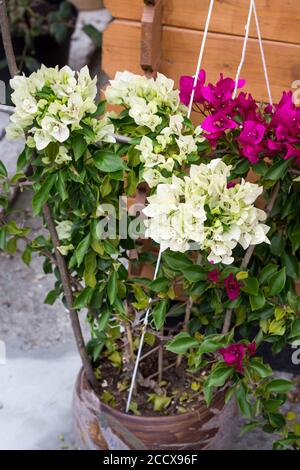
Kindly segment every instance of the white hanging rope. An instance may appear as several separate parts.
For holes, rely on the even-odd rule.
[[[194,78],[193,87],[190,99],[187,116],[190,118],[195,92],[195,88],[197,83],[198,77],[200,70],[203,57],[208,31],[210,21],[213,7],[214,5],[214,0],[211,0],[210,3],[208,12],[204,31],[200,50],[195,74]]]
[[[249,33],[252,13],[253,11],[254,15],[255,21],[258,39],[262,62],[264,73],[269,102],[272,106],[273,104],[268,73],[261,34],[256,7],[255,0],[250,0],[248,16],[247,21],[245,28],[245,35],[244,39],[241,59],[237,71],[235,81],[235,86],[232,97],[235,98],[237,93],[238,86],[238,82],[240,75],[245,59],[247,43],[249,38]]]
[[[273,102],[272,98],[270,85],[267,67],[263,46],[261,35],[260,27],[257,12],[255,2],[255,0],[252,0],[253,4],[253,9],[255,20],[257,33],[259,44],[264,72],[269,102],[271,106],[273,106]]]
[[[145,315],[142,328],[142,333],[140,339],[138,351],[133,372],[129,391],[126,407],[126,412],[128,413],[130,406],[136,378],[137,373],[140,359],[142,351],[144,340],[145,335],[149,320],[149,316],[151,309],[151,304],[152,300],[150,297],[149,301],[149,305],[145,314]],[[155,273],[154,272],[153,280],[155,280],[157,276],[160,264],[162,252],[160,249],[158,256],[156,264]]]
[[[253,0],[250,0],[250,2],[247,21],[245,28],[245,34],[242,51],[241,59],[239,64],[238,67],[235,79],[235,85],[232,97],[234,99],[236,96],[238,87],[238,83],[240,75],[245,59],[247,43],[248,42],[250,26],[252,13],[253,5]]]

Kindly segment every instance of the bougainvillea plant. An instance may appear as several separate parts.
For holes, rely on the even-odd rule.
[[[8,138],[26,138],[26,145],[18,160],[16,176],[8,178],[5,166],[1,164],[2,195],[1,202],[7,212],[10,185],[33,189],[33,213],[44,216],[52,237],[30,238],[29,228],[18,226],[11,217],[2,218],[0,232],[1,248],[14,253],[19,239],[25,239],[26,245],[22,258],[28,264],[34,250],[45,256],[44,272],[55,272],[56,282],[44,301],[52,305],[60,297],[73,311],[85,309],[92,334],[87,349],[102,399],[109,404],[124,409],[141,334],[145,312],[150,304],[150,317],[136,387],[130,409],[134,413],[183,413],[191,410],[197,401],[205,399],[208,406],[217,390],[222,389],[227,403],[234,395],[247,422],[245,430],[261,426],[266,431],[282,435],[275,447],[298,447],[300,438],[297,428],[289,426],[280,410],[293,386],[290,381],[274,377],[271,367],[258,355],[262,342],[271,343],[274,354],[300,339],[300,302],[295,286],[298,275],[300,236],[299,210],[300,112],[287,92],[275,107],[257,104],[253,98],[242,91],[233,99],[234,80],[221,76],[217,84],[206,84],[205,72],[201,71],[196,87],[193,108],[200,116],[195,125],[186,115],[193,85],[193,77],[181,77],[179,91],[174,89],[173,81],[160,74],[150,79],[127,72],[118,73],[105,90],[107,104],[119,106],[119,111],[106,111],[106,102],[95,104],[96,86],[86,67],[77,74],[65,66],[62,70],[42,68],[29,77],[17,76],[11,82],[15,110],[7,130]],[[153,274],[159,250],[162,256],[155,281]],[[178,390],[170,376],[184,378]],[[33,168],[29,177],[22,172],[28,163]],[[67,282],[61,267],[61,257],[67,270]],[[115,370],[116,382],[109,381]]]

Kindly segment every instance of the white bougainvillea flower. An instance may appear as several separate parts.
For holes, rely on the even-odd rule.
[[[10,140],[15,140],[22,139],[26,136],[25,135],[23,128],[19,125],[14,123],[11,123],[7,125],[6,130],[6,138]]]
[[[61,122],[53,117],[49,116],[45,116],[42,120],[41,122],[41,126],[42,130],[43,130],[56,140],[60,142],[64,142],[65,141],[69,138],[70,132],[68,127],[65,123]]]
[[[145,222],[147,228],[146,235],[160,244],[162,250],[169,249],[177,251],[187,251],[190,247],[190,242],[198,242],[199,249],[208,253],[208,260],[213,263],[231,264],[234,260],[232,253],[238,242],[245,250],[250,244],[254,245],[269,241],[266,235],[270,227],[262,223],[266,218],[265,212],[253,206],[254,201],[262,192],[262,188],[255,184],[243,181],[231,188],[227,188],[227,178],[230,173],[230,167],[219,159],[215,159],[208,164],[192,165],[190,171],[190,176],[186,176],[182,179],[173,175],[171,183],[158,184],[155,194],[148,198],[149,205],[142,211],[150,219]]]
[[[32,128],[33,137],[37,150],[40,151],[46,148],[53,140],[50,134],[46,131],[42,129],[36,128]]]
[[[42,151],[52,142],[65,142],[69,137],[71,131],[80,129],[83,120],[86,125],[90,125],[94,133],[84,135],[83,137],[88,144],[92,143],[107,142],[111,143],[115,142],[114,133],[114,127],[107,117],[101,120],[93,119],[91,115],[97,110],[95,99],[97,93],[96,78],[92,79],[86,66],[78,72],[74,72],[67,65],[61,69],[57,67],[53,68],[42,67],[36,72],[32,73],[29,77],[21,76],[14,77],[10,82],[13,90],[12,97],[16,109],[10,119],[11,123],[7,130],[7,138],[12,139],[26,136],[26,141],[30,147]],[[63,153],[58,155],[56,163],[60,164],[66,161],[67,154]],[[48,158],[43,158],[43,162],[54,163]]]
[[[108,102],[112,104],[120,104],[125,106],[130,109],[132,106],[132,98],[138,97],[144,99],[147,105],[148,103],[155,104],[158,110],[175,112],[179,106],[179,91],[173,89],[174,85],[173,80],[169,79],[162,74],[158,73],[156,79],[151,78],[149,79],[144,76],[137,75],[127,71],[123,72],[117,72],[114,79],[111,80],[105,91],[105,96]]]
[[[114,127],[106,116],[104,118],[100,120],[98,119],[92,118],[90,122],[90,124],[96,136],[96,141],[103,142],[111,143],[115,143],[117,141],[116,140],[113,134],[114,134]],[[87,142],[89,143],[89,139],[86,137]]]
[[[169,179],[163,176],[162,175],[160,171],[153,168],[148,168],[143,171],[143,177],[144,181],[148,184],[150,188],[152,188],[156,186],[160,183],[164,183],[169,181]]]

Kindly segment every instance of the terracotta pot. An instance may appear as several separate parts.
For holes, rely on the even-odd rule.
[[[73,399],[73,410],[74,430],[77,444],[81,449],[98,450],[179,450],[230,449],[233,413],[235,412],[235,403],[230,403],[224,407],[224,391],[217,392],[210,408],[207,408],[204,402],[200,403],[193,411],[174,416],[165,416],[145,417],[126,414],[101,403],[99,398],[94,392],[89,384],[82,369],[77,378]]]

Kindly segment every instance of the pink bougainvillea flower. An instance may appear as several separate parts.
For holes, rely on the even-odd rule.
[[[233,366],[238,372],[242,373],[243,371],[243,360],[245,356],[245,346],[241,343],[235,343],[230,345],[225,348],[221,348],[218,352],[222,355],[224,360],[228,366]]]
[[[259,162],[260,158],[259,157],[259,153],[264,149],[257,146],[254,146],[248,145],[244,147],[243,146],[242,152],[245,157],[251,162],[249,163],[255,164]]]
[[[189,105],[191,95],[193,88],[194,81],[194,77],[190,76],[181,76],[179,83],[180,93],[180,101],[187,106]],[[192,100],[196,103],[203,103],[202,88],[205,82],[206,75],[204,70],[201,70],[199,73],[197,82],[195,88],[194,99]]]
[[[214,269],[208,273],[207,279],[211,282],[216,283],[218,283],[220,281],[218,276],[219,274],[219,272],[217,268]]]
[[[224,279],[224,283],[229,300],[233,301],[234,300],[239,297],[240,291],[240,284],[235,278],[233,273],[230,273],[229,276]]]
[[[266,129],[264,125],[257,121],[245,121],[242,131],[238,139],[242,147],[242,153],[250,162],[254,164],[259,161],[259,154],[265,149],[261,144],[265,135]]]
[[[240,133],[239,140],[242,145],[251,145],[255,146],[259,144],[263,140],[266,129],[266,127],[260,123],[256,121],[245,121],[242,132]]]
[[[234,90],[235,84],[234,80],[230,78],[224,78],[222,73],[219,80],[216,85],[211,84],[211,83],[206,86],[202,86],[202,94],[204,98],[208,103],[208,104],[212,106],[216,109],[221,109],[225,107],[228,102],[232,100],[232,94]],[[245,82],[244,80],[239,80],[238,85],[238,89],[244,86]]]
[[[255,354],[257,346],[255,342],[252,342],[247,345],[246,346],[247,352],[249,357],[251,357]]]
[[[210,133],[214,133],[216,132],[222,134],[225,130],[230,129],[234,129],[238,124],[229,116],[223,110],[205,118],[201,125],[202,129]]]
[[[293,146],[294,145],[288,144],[286,146],[286,154],[284,155],[284,159],[295,158],[295,163],[299,165],[300,163],[300,149]]]
[[[256,120],[257,118],[257,105],[251,94],[247,94],[243,92],[240,92],[236,99],[234,101],[234,107],[239,113],[243,120],[246,121]]]
[[[255,354],[256,348],[256,344],[257,343],[253,342],[246,345],[242,343],[235,343],[231,344],[225,348],[218,349],[218,352],[222,355],[225,362],[229,366],[235,368],[238,373],[243,373],[243,362],[245,358],[250,358]]]

